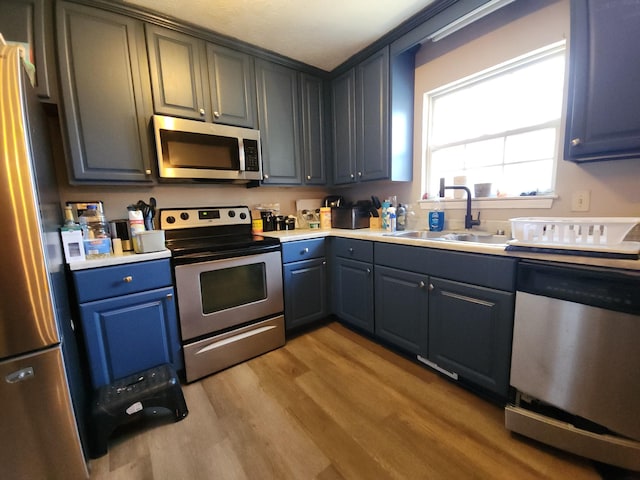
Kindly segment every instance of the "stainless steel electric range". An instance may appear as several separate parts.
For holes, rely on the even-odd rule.
[[[187,382],[190,382],[284,345],[285,341],[281,246],[277,239],[252,235],[250,209],[245,206],[231,207],[177,208],[160,210],[160,228],[165,230],[167,248],[171,249]]]

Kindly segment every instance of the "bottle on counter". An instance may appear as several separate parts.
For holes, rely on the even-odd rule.
[[[403,231],[406,229],[407,211],[406,206],[402,204],[398,204],[396,211],[396,229],[399,231]]]
[[[442,203],[439,197],[435,197],[432,208],[429,213],[429,230],[434,231],[441,231],[444,229],[445,215],[442,207]]]
[[[79,216],[79,221],[83,236],[83,241],[86,258],[91,259],[106,257],[111,256],[111,240],[108,223],[105,218],[103,213],[98,211],[96,205],[88,205],[87,209]]]
[[[382,202],[381,209],[381,217],[382,229],[384,230],[388,230],[389,228],[389,219],[388,210],[391,205],[390,200],[386,200]]]
[[[396,211],[396,207],[391,206],[387,208],[388,218],[388,226],[387,231],[391,232],[395,232],[396,230],[397,220]]]

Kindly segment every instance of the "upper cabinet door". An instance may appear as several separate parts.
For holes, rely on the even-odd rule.
[[[53,47],[53,2],[42,0],[1,0],[0,5],[0,30],[6,41],[20,42],[29,45],[31,60],[35,66],[34,79],[35,90],[39,97],[45,101],[56,101],[55,66]]]
[[[296,71],[280,65],[262,60],[256,60],[256,74],[258,105],[259,125],[261,136],[264,184],[279,184],[298,185],[302,183],[300,144],[298,75]]]
[[[172,116],[183,117],[199,120],[211,120],[210,107],[204,94],[203,85],[203,76],[206,80],[206,70],[202,70],[206,61],[204,43],[203,41],[190,36],[152,25],[146,25],[146,32],[154,107],[156,113]]]
[[[226,124],[252,128],[256,128],[256,92],[254,66],[253,58],[249,55],[216,45],[208,43],[206,44],[208,77],[209,83],[207,87],[210,93],[213,121]]]
[[[57,2],[57,40],[63,112],[67,143],[71,183],[108,183],[121,181],[138,182],[151,182],[149,120],[152,113],[143,24],[135,19],[72,3]]]
[[[307,74],[301,74],[301,86],[302,142],[303,169],[304,183],[308,185],[324,185],[326,181],[324,121],[325,123],[324,108],[323,80]]]
[[[576,162],[636,157],[640,157],[640,64],[637,51],[640,40],[640,19],[637,2],[589,0],[571,0],[570,78],[567,123],[565,138],[565,158]]]
[[[358,117],[356,123],[357,133],[356,156],[357,174],[358,180],[376,180],[389,178],[390,160],[388,143],[389,131],[389,51],[387,46],[358,65],[356,71],[356,110]]]
[[[332,118],[333,173],[334,184],[348,184],[356,181],[356,142],[355,131],[356,127],[355,100],[355,69],[350,70],[333,80],[331,96]]]

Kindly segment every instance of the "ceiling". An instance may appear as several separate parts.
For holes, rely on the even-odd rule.
[[[179,0],[124,0],[124,2],[142,7],[260,47],[324,70],[330,71],[367,46],[435,1],[433,0]]]

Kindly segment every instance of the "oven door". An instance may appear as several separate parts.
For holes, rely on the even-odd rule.
[[[179,314],[183,341],[204,336],[253,321],[283,313],[282,264],[280,251],[278,251],[175,266],[175,272]]]

